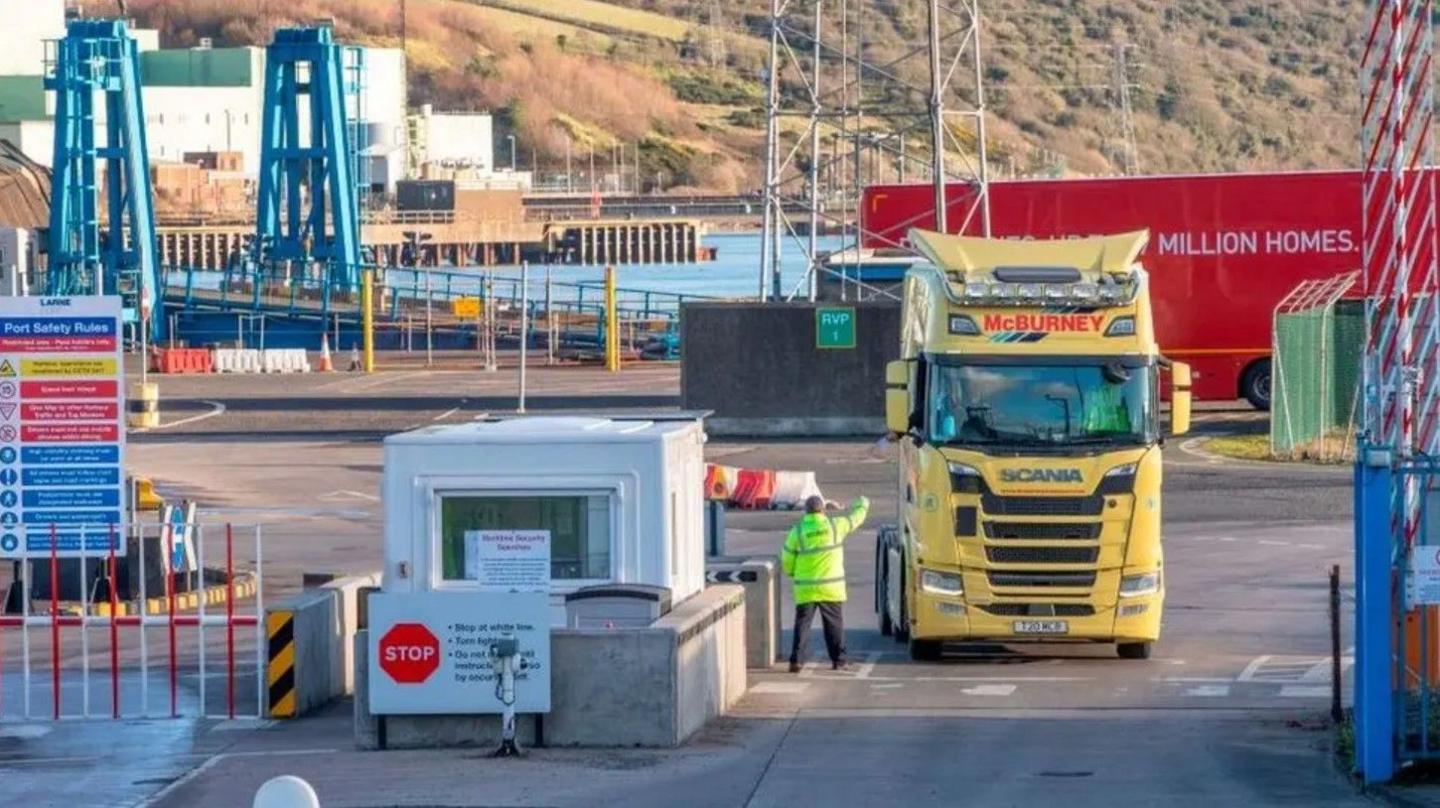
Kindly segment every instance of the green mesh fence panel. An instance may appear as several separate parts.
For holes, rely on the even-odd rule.
[[[1357,301],[1340,301],[1333,308],[1325,307],[1278,315],[1275,322],[1275,354],[1273,358],[1273,401],[1271,423],[1271,441],[1274,452],[1280,456],[1300,453],[1324,454],[1324,438],[1341,438],[1348,433],[1354,415],[1364,334],[1363,306]]]

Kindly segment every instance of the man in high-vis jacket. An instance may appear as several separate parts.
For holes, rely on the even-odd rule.
[[[843,669],[846,665],[842,608],[847,596],[844,566],[844,539],[866,521],[869,501],[862,496],[853,501],[847,515],[827,517],[825,501],[819,495],[807,498],[805,516],[787,533],[781,556],[783,572],[792,579],[796,606],[792,650],[789,669],[792,673],[800,671],[805,655],[815,611],[820,611],[827,650],[834,669]]]

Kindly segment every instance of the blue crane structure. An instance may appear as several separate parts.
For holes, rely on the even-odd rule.
[[[361,50],[336,44],[330,26],[279,29],[267,49],[264,72],[260,173],[256,233],[252,254],[257,263],[301,262],[320,266],[327,291],[346,292],[358,288],[361,258],[358,181],[361,173],[355,146],[360,113]]]
[[[161,299],[162,280],[158,263],[154,205],[148,157],[137,45],[122,20],[71,20],[64,38],[58,40],[44,79],[45,89],[55,91],[53,171],[47,270],[44,287],[47,295],[120,294],[127,321],[147,323],[151,339],[165,338],[166,317],[150,316]],[[104,160],[105,208],[101,211],[99,162]]]

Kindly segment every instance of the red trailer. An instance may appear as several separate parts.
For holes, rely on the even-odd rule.
[[[1359,170],[993,182],[990,187],[993,236],[1047,238],[1109,234],[1148,227],[1152,236],[1142,260],[1150,274],[1157,335],[1165,354],[1193,365],[1195,396],[1208,399],[1246,398],[1259,407],[1269,407],[1272,309],[1300,281],[1359,269],[1361,257],[1361,174]],[[909,227],[933,228],[933,188],[928,185],[880,185],[866,188],[862,207],[863,248],[903,246]],[[970,207],[970,186],[955,183],[948,191],[950,229],[959,230]],[[971,221],[965,230],[978,235],[978,223]]]

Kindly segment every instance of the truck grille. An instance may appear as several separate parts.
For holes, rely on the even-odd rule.
[[[998,587],[1022,587],[1039,588],[1054,587],[1087,588],[1094,586],[1096,573],[1092,571],[1086,572],[1054,571],[989,571],[987,574],[990,585]]]
[[[1016,617],[1078,617],[1093,616],[1094,608],[1087,604],[1014,603],[992,603],[978,606],[984,611],[997,616]]]
[[[1098,495],[1080,496],[1005,496],[993,494],[987,490],[982,495],[982,509],[987,515],[1004,516],[1096,516],[1101,514],[1104,506],[1104,498]]]
[[[1099,537],[1102,525],[1098,522],[1072,523],[1038,523],[985,521],[984,528],[986,537],[992,539],[1015,540],[1094,540]]]
[[[986,547],[987,559],[993,563],[1045,563],[1092,564],[1096,562],[1100,551],[1099,547],[1066,547],[1032,546],[1014,547],[1010,546],[996,547]]]

